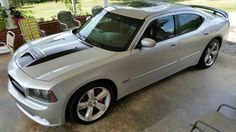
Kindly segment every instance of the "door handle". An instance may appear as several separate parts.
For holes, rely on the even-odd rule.
[[[176,44],[171,44],[170,48],[171,47],[172,48],[176,47]]]
[[[204,35],[205,36],[209,34],[208,32],[205,32]]]

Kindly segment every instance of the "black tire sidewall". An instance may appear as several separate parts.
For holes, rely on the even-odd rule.
[[[97,83],[92,83],[80,88],[72,97],[69,105],[69,112],[68,110],[70,118],[70,119],[75,122],[77,122],[81,124],[90,124],[97,121],[98,120],[99,120],[104,117],[107,113],[109,110],[110,112],[111,107],[114,102],[114,92],[112,91],[112,87],[109,85],[103,82],[95,82]],[[93,87],[103,87],[107,89],[110,93],[111,97],[111,101],[109,106],[103,115],[97,119],[92,121],[85,121],[79,118],[79,116],[77,114],[77,106],[81,97],[88,91],[91,89],[95,88]]]

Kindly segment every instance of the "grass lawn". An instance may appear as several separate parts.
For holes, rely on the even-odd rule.
[[[28,4],[20,8],[20,10],[32,11],[31,12],[33,13],[31,14],[32,13],[27,13],[27,15],[33,15],[34,17],[39,18],[44,18],[46,20],[51,20],[51,17],[56,15],[59,11],[64,10],[68,10],[65,5],[64,3],[58,2],[59,3],[52,2],[48,2],[46,3],[32,4]]]
[[[37,18],[43,18],[46,20],[50,20],[52,16],[55,16],[59,11],[64,10],[68,10],[64,3],[58,2],[59,3],[51,2],[46,2],[48,3],[33,4],[29,4],[22,7],[21,10],[28,10],[32,11],[32,15],[36,17]],[[229,12],[236,11],[236,0],[183,0],[185,1],[180,1],[176,3],[187,4],[193,4],[209,6],[215,7],[226,11]],[[91,8],[96,5],[101,5],[103,4],[103,0],[78,0],[81,1],[82,14],[91,13]],[[113,3],[119,1],[117,0],[110,0],[110,3]],[[151,0],[154,1],[156,1],[155,0]],[[172,1],[174,0],[169,0]],[[157,1],[159,0],[156,0]]]

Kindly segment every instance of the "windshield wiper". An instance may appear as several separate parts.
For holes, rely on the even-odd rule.
[[[85,41],[85,37],[83,36],[78,32],[76,35],[80,40]]]
[[[102,44],[99,42],[91,39],[87,37],[85,40],[87,42],[94,46],[98,47],[102,47]]]
[[[76,33],[76,37],[77,37],[81,40],[88,43],[85,43],[89,45],[89,46],[93,46],[100,47],[102,46],[102,44],[98,42],[87,37],[87,38],[82,35],[78,32]]]
[[[86,42],[86,38],[78,32],[76,35],[76,37],[77,37],[81,40],[87,43],[83,43],[91,47],[95,46],[90,43]]]

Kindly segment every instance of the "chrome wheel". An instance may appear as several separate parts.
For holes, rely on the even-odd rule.
[[[216,42],[214,42],[209,45],[205,54],[204,61],[206,66],[211,66],[215,61],[217,57],[219,50],[219,44]]]
[[[77,114],[80,119],[84,121],[93,121],[101,117],[106,111],[110,105],[111,101],[111,95],[109,91],[109,90],[104,87],[94,87],[86,92],[79,100],[77,107]]]

